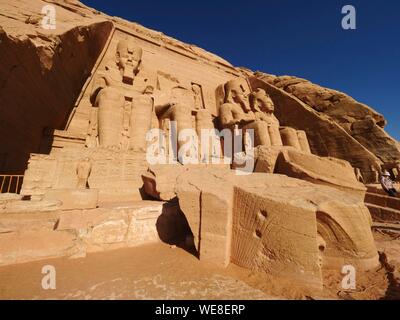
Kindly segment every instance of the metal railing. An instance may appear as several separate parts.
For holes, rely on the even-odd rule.
[[[0,175],[0,193],[14,193],[19,194],[22,186],[23,179],[24,175]]]

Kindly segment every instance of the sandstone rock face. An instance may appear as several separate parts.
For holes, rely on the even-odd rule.
[[[24,263],[24,262],[70,255],[74,254],[76,251],[74,247],[74,236],[68,232],[38,231],[27,231],[22,233],[6,233],[0,235],[0,265],[4,265],[20,263]]]
[[[60,129],[64,127],[72,107],[93,67],[112,29],[112,24],[104,19],[97,17],[87,9],[83,7],[64,3],[64,7],[57,7],[57,28],[53,30],[46,30],[41,27],[41,21],[43,17],[41,13],[42,8],[46,3],[39,1],[19,1],[11,3],[7,1],[1,1],[0,6],[3,14],[0,18],[0,50],[2,57],[2,61],[0,65],[0,80],[2,84],[0,99],[0,111],[2,115],[0,122],[0,137],[1,153],[5,158],[0,160],[0,172],[15,173],[20,173],[24,171],[29,154],[33,152],[41,152],[40,147],[44,130]],[[85,17],[80,14],[71,12],[72,8],[83,10]]]
[[[277,76],[261,73],[255,73],[256,77],[288,93],[316,111],[319,116],[319,120],[325,122],[329,119],[341,126],[346,132],[350,136],[377,158],[384,163],[398,161],[400,157],[400,146],[398,142],[387,134],[384,130],[386,122],[383,116],[375,111],[370,107],[355,100],[351,97],[341,92],[316,85],[307,80],[290,76]],[[349,155],[340,156],[340,158],[351,161],[354,166],[357,162],[351,158],[351,152],[345,152]],[[313,152],[322,154],[323,150],[315,146]],[[331,152],[335,152],[330,145]],[[311,140],[311,144],[317,144]],[[336,132],[335,135],[340,136]],[[354,154],[358,151],[354,150]]]
[[[293,95],[317,111],[327,114],[344,127],[346,127],[357,121],[363,120],[368,116],[375,120],[376,124],[383,128],[386,124],[386,121],[382,115],[378,113],[368,106],[358,102],[351,97],[341,92],[334,90],[322,87],[307,80],[291,76],[276,76],[260,73],[256,73],[256,76]]]
[[[35,211],[40,212],[49,211],[53,211],[61,208],[63,204],[59,199],[42,199],[42,197],[38,197],[37,199],[29,200],[24,200],[22,196],[15,196],[13,197],[8,194],[0,194],[0,213],[23,213],[27,211]]]

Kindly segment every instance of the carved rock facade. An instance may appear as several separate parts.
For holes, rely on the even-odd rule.
[[[384,119],[368,107],[358,104],[354,115],[344,106],[339,113],[331,110],[336,100],[328,92],[323,104],[314,91],[322,90],[303,80],[279,78],[243,70],[214,55],[134,24],[101,14],[76,2],[50,2],[56,6],[60,19],[60,27],[43,35],[38,26],[28,28],[11,6],[3,6],[17,17],[13,20],[1,16],[0,46],[7,56],[1,63],[0,76],[8,79],[1,95],[2,112],[0,131],[0,172],[25,174],[20,197],[0,197],[0,264],[10,264],[57,256],[82,257],[88,252],[118,248],[180,237],[192,239],[199,258],[225,266],[232,263],[257,271],[291,278],[322,289],[322,271],[349,263],[364,269],[374,269],[379,263],[371,231],[371,217],[363,202],[366,188],[359,180],[373,181],[382,165],[391,165],[399,161],[398,144],[383,131]],[[187,141],[179,139],[190,128],[195,135],[186,137],[198,141],[204,130],[225,133],[213,136],[210,148],[201,140],[194,149],[184,149]],[[254,164],[245,176],[236,174],[242,169],[240,161],[224,162],[230,146],[239,157],[244,157]],[[153,165],[148,157],[149,146],[155,146],[153,138],[162,138],[157,150],[170,164]],[[182,159],[192,154],[199,155],[199,163],[186,165]],[[33,89],[26,95],[15,95],[24,84]],[[40,1],[32,1],[30,9],[34,13]],[[20,135],[9,134],[16,127],[22,128]],[[159,136],[150,134],[154,129],[162,130]],[[14,24],[20,27],[22,34],[16,34]],[[240,141],[238,149],[232,148],[235,140]],[[356,103],[345,96],[338,96],[351,103]],[[62,65],[72,65],[68,72]],[[16,69],[11,65],[31,67]],[[49,39],[49,43],[40,43],[43,38]]]

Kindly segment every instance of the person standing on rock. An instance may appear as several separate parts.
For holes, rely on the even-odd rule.
[[[394,188],[394,184],[390,177],[390,176],[389,172],[385,170],[382,174],[381,177],[380,182],[383,189],[387,193],[392,197],[396,197],[398,193],[396,189]]]

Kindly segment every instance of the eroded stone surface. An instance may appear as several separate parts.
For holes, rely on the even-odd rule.
[[[275,174],[252,174],[251,179],[241,176],[237,176],[230,170],[217,170],[197,168],[191,168],[179,176],[176,183],[176,193],[181,208],[187,219],[194,236],[196,248],[201,259],[225,266],[231,261],[254,270],[289,275],[312,286],[321,287],[321,268],[334,268],[346,262],[354,264],[366,270],[378,266],[378,258],[371,232],[371,220],[368,210],[359,196],[330,187],[321,186]],[[322,237],[324,245],[320,246]]]

